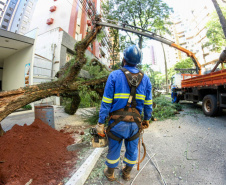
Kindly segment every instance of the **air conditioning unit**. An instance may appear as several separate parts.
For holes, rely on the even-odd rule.
[[[53,18],[49,18],[49,20],[48,18],[46,24],[50,25],[53,24],[54,20]]]
[[[56,11],[56,6],[51,6],[50,8],[50,12],[52,12]]]
[[[77,37],[77,41],[81,41],[82,39],[82,34],[78,34]]]

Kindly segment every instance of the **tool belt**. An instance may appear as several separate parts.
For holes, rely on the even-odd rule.
[[[123,110],[125,109],[120,109],[111,113],[110,112],[111,119],[112,119],[116,120],[111,124],[108,127],[106,131],[107,135],[112,139],[116,140],[121,143],[122,139],[116,136],[111,132],[111,128],[112,128],[120,122],[122,121],[127,122],[135,122],[137,124],[139,131],[134,135],[130,138],[126,140],[129,141],[131,141],[137,139],[140,135],[141,130],[142,132],[141,121],[141,117],[137,109],[135,108],[129,108],[128,111]]]
[[[141,83],[143,76],[143,74],[140,70],[138,73],[132,74],[125,68],[120,69],[122,70],[126,77],[128,83],[131,89],[130,94],[126,107],[122,109],[120,109],[111,113],[110,114],[110,118],[116,121],[109,125],[106,131],[107,134],[111,139],[116,140],[121,143],[122,139],[114,135],[111,131],[112,128],[120,122],[122,121],[129,122],[134,122],[137,124],[139,131],[134,135],[130,138],[126,139],[127,141],[131,141],[136,139],[140,136],[140,132],[142,131],[141,121],[142,122],[140,113],[139,112],[136,108],[137,103],[136,102],[136,89],[139,85]]]

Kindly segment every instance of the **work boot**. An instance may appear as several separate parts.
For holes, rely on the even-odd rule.
[[[109,181],[115,181],[116,180],[114,176],[114,168],[110,168],[108,167],[104,169],[104,174],[107,178]]]
[[[130,173],[133,167],[129,166],[125,166],[122,171],[122,178],[127,181],[131,180],[130,179]]]

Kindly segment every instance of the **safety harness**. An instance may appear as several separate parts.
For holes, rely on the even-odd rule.
[[[139,137],[141,130],[142,132],[141,122],[142,122],[140,113],[139,112],[136,108],[137,103],[136,102],[136,88],[138,87],[142,80],[144,75],[143,72],[139,71],[138,73],[132,73],[125,68],[121,68],[122,72],[125,74],[126,78],[131,90],[130,91],[129,99],[125,108],[117,110],[111,113],[110,114],[110,118],[114,120],[114,122],[108,126],[106,132],[108,136],[109,137],[114,140],[116,140],[121,143],[122,139],[114,135],[111,131],[112,128],[120,122],[122,121],[129,122],[135,122],[137,125],[139,129],[138,133],[127,139],[125,140],[130,141],[137,139]]]

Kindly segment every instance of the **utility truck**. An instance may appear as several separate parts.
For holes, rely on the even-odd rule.
[[[177,101],[183,100],[187,100],[196,103],[200,101],[203,101],[202,107],[204,114],[208,116],[214,116],[218,114],[224,108],[226,108],[226,69],[224,69],[224,64],[226,61],[226,49],[221,54],[219,60],[213,70],[209,74],[203,75],[201,73],[201,66],[196,57],[194,53],[167,39],[152,32],[130,25],[122,23],[121,25],[112,24],[110,23],[102,22],[100,18],[97,16],[93,22],[94,25],[99,25],[116,29],[124,30],[124,31],[133,33],[138,34],[143,36],[163,43],[183,52],[187,54],[188,57],[190,57],[195,65],[195,69],[174,69],[181,72],[181,74],[176,74],[173,79],[174,85],[177,87],[173,90],[176,91],[178,96]],[[218,71],[214,71],[221,63],[222,70]]]
[[[220,114],[222,110],[222,109],[226,108],[226,69],[224,69],[224,67],[226,60],[226,50],[224,50],[221,54],[219,58],[219,60],[213,69],[209,74],[202,75],[186,74],[177,74],[173,77],[172,84],[177,88],[173,89],[177,92],[177,98],[178,96],[177,103],[181,100],[185,100],[190,101],[196,103],[200,101],[202,102],[202,109],[205,115],[210,116],[215,116]],[[221,64],[221,70],[216,71],[217,67]]]

